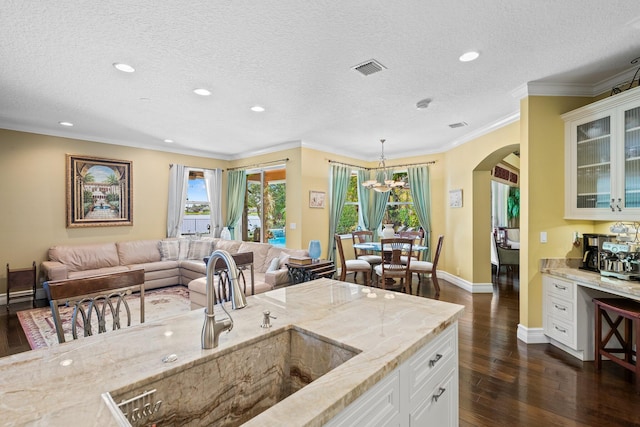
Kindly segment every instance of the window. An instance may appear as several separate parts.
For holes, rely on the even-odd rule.
[[[187,193],[187,199],[182,226],[182,235],[205,234],[210,233],[210,222],[211,224],[210,211],[211,207],[209,201],[204,178],[203,171],[190,170]]]
[[[414,208],[411,192],[406,184],[404,188],[395,188],[390,191],[385,213],[382,224],[394,224],[395,232],[406,230],[418,230],[420,226],[419,220]],[[393,172],[393,180],[400,181],[408,182],[407,172]]]
[[[267,242],[275,246],[286,247],[286,169],[283,164],[275,167],[247,171],[247,186],[243,219],[243,241]]]
[[[405,230],[418,230],[420,226],[419,220],[414,208],[412,197],[407,184],[404,188],[394,188],[388,193],[389,197],[382,223],[379,228],[379,234],[382,230],[382,224],[393,223],[396,231]],[[351,175],[344,207],[336,231],[339,234],[349,234],[358,229],[358,227],[363,228],[363,224],[359,223],[359,206],[357,186],[357,172],[353,171]],[[393,172],[393,180],[400,181],[408,182],[408,175],[405,170],[404,172]]]

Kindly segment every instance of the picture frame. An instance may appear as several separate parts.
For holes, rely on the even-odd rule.
[[[453,208],[459,208],[463,207],[463,194],[462,189],[456,189],[454,190],[450,190],[449,193],[449,206]]]
[[[66,154],[66,194],[67,228],[117,226],[133,226],[132,210],[133,203],[132,190],[132,161]]]
[[[310,192],[309,199],[309,207],[312,208],[325,208],[325,197],[326,193],[324,192],[311,190]]]

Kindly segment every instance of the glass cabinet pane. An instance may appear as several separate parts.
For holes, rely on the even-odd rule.
[[[608,208],[611,200],[611,156],[610,117],[605,117],[600,119],[577,126],[576,156],[577,164],[577,193],[576,208]]]
[[[630,208],[635,208],[640,207],[640,107],[625,111],[624,124],[625,134],[625,140],[624,144],[625,150],[625,207]]]

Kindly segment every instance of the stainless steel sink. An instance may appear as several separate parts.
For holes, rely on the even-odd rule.
[[[218,357],[161,375],[161,378],[151,378],[146,382],[105,393],[105,399],[118,405],[126,401],[134,401],[121,407],[127,413],[124,418],[121,411],[117,413],[122,425],[193,426],[237,426],[247,421],[301,389],[305,386],[358,354],[360,350],[320,336],[309,331],[293,326],[287,329],[271,332],[257,340],[247,342],[232,352],[221,351]],[[132,423],[127,424],[126,418]]]

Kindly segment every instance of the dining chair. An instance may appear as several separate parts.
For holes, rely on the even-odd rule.
[[[370,251],[358,249],[354,247],[355,259],[367,261],[372,267],[371,272],[373,276],[373,267],[374,267],[382,262],[382,256],[374,253]],[[364,230],[360,231],[356,231],[352,232],[352,236],[353,244],[362,243],[372,243],[374,236],[373,232],[368,230]],[[355,281],[355,274],[354,279]]]
[[[507,275],[512,274],[514,267],[519,268],[519,249],[515,249],[507,247],[498,243],[495,235],[492,234],[492,264],[496,266],[496,283],[499,278],[501,269],[504,266]]]
[[[140,323],[144,323],[144,269],[137,269],[128,271],[102,275],[45,282],[43,285],[48,297],[59,343],[65,343],[65,335],[63,327],[63,320],[58,306],[65,305],[73,308],[69,322],[71,326],[71,334],[74,340],[78,338],[78,328],[84,337],[106,332],[109,324],[111,330],[120,329],[124,326],[130,326],[132,317],[129,305],[132,292],[139,292],[138,296],[140,301]]]
[[[401,257],[403,253],[409,253],[412,251],[413,239],[407,238],[401,238],[381,239],[381,244],[384,261],[374,267],[377,284],[384,289],[398,286],[407,293],[411,295],[411,272],[410,268],[412,263],[410,256],[406,264],[401,262]],[[396,282],[397,278],[401,281]]]
[[[444,235],[439,235],[433,262],[423,261],[419,261],[411,262],[411,275],[416,274],[418,275],[418,280],[417,293],[418,295],[424,274],[429,274],[432,283],[436,292],[435,296],[438,297],[440,292],[440,288],[437,277],[437,266],[440,256],[444,239]]]
[[[403,231],[399,232],[399,237],[404,238],[410,238],[414,240],[414,245],[418,245],[422,246],[424,239],[424,232],[421,230],[414,230],[412,231]],[[420,260],[420,256],[422,251],[414,250],[410,255],[406,254],[401,257],[402,262],[406,263],[408,255],[411,257],[412,262]]]
[[[339,234],[335,234],[334,239],[335,237],[336,246],[340,259],[341,267],[339,281],[345,281],[346,275],[350,273],[354,273],[354,282],[357,283],[356,278],[357,272],[363,272],[365,279],[365,286],[371,286],[371,266],[368,262],[364,260],[352,259],[346,260],[344,254],[341,238]]]

